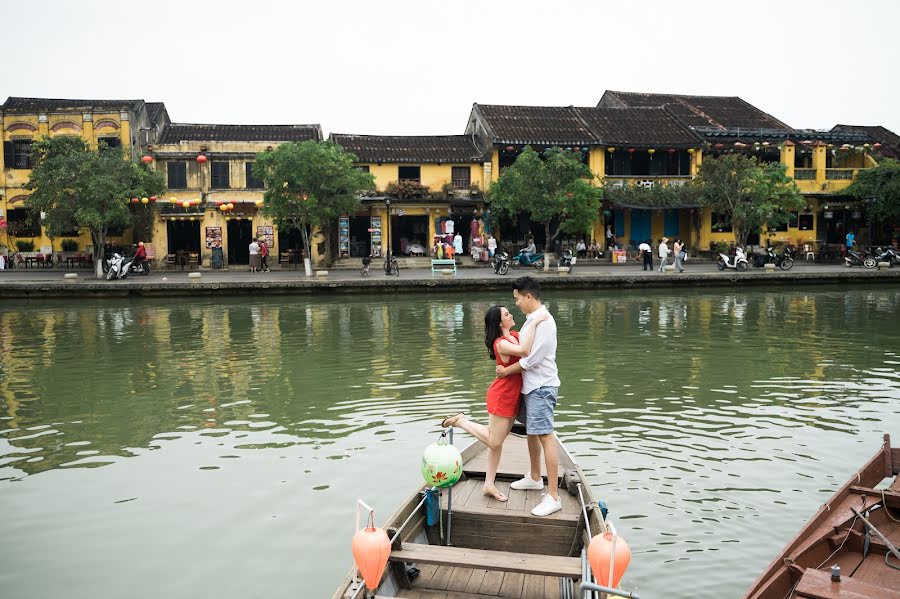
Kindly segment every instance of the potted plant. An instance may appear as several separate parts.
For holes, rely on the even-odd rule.
[[[34,251],[34,241],[17,240],[16,243],[17,250],[21,253]]]

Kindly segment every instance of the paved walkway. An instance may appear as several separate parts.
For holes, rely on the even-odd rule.
[[[430,269],[401,269],[399,277],[386,275],[380,270],[373,270],[368,277],[362,277],[357,269],[330,270],[326,277],[305,277],[302,270],[279,270],[266,273],[252,273],[242,270],[202,270],[200,279],[189,279],[187,271],[156,271],[147,276],[132,276],[122,281],[95,280],[91,270],[69,271],[62,269],[21,269],[0,271],[0,297],[146,296],[305,293],[345,293],[427,291],[442,289],[508,289],[516,277],[526,274],[538,277],[546,289],[568,288],[575,289],[654,287],[698,287],[764,285],[793,286],[799,284],[848,283],[900,283],[900,267],[882,271],[831,264],[796,263],[790,271],[769,271],[752,267],[742,274],[732,270],[718,271],[713,262],[688,262],[685,273],[643,271],[639,265],[578,264],[571,274],[562,275],[554,269],[548,272],[527,268],[512,270],[505,276],[496,275],[491,268],[458,268],[456,276],[440,274],[433,276]],[[79,276],[76,282],[64,281],[65,272],[77,272]]]

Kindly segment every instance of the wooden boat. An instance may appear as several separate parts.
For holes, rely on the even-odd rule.
[[[478,599],[495,596],[564,599],[578,597],[578,586],[583,579],[593,581],[583,550],[593,536],[606,531],[606,524],[582,472],[557,437],[559,450],[561,511],[546,517],[533,516],[530,510],[541,501],[541,490],[511,490],[509,484],[530,470],[526,438],[518,425],[504,443],[495,486],[508,497],[508,502],[500,502],[481,493],[488,458],[486,445],[476,441],[463,450],[463,476],[452,488],[452,494],[444,490],[441,497],[441,518],[439,524],[428,526],[422,499],[426,490],[424,485],[409,497],[384,526],[391,538],[400,529],[375,597]],[[354,567],[339,586],[332,599],[352,599],[368,596]]]
[[[900,599],[900,552],[894,553],[900,545],[900,464],[900,449],[891,449],[889,436],[885,434],[883,448],[824,504],[801,531],[770,564],[745,595],[744,599]],[[839,566],[839,572],[831,572],[834,565]]]

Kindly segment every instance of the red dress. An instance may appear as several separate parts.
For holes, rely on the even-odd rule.
[[[495,379],[488,390],[486,400],[488,414],[504,417],[514,417],[518,414],[522,384],[522,376],[520,372],[509,376]],[[502,337],[494,341],[494,350],[497,365],[508,366],[519,361],[519,356],[511,356],[509,362],[505,363],[501,360],[498,345]],[[519,336],[515,330],[509,333],[518,340]]]

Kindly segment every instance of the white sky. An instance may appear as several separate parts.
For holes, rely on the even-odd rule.
[[[648,1],[454,1],[324,0],[317,2],[210,0],[117,0],[0,0],[0,39],[4,48],[0,78],[0,102],[8,96],[68,98],[138,98],[165,103],[174,122],[229,123],[320,123],[326,132],[415,135],[463,133],[472,103],[595,106],[604,90],[738,96],[794,127],[831,128],[835,123],[880,125],[900,133],[900,77],[896,74],[900,48],[900,3],[893,1]]]

